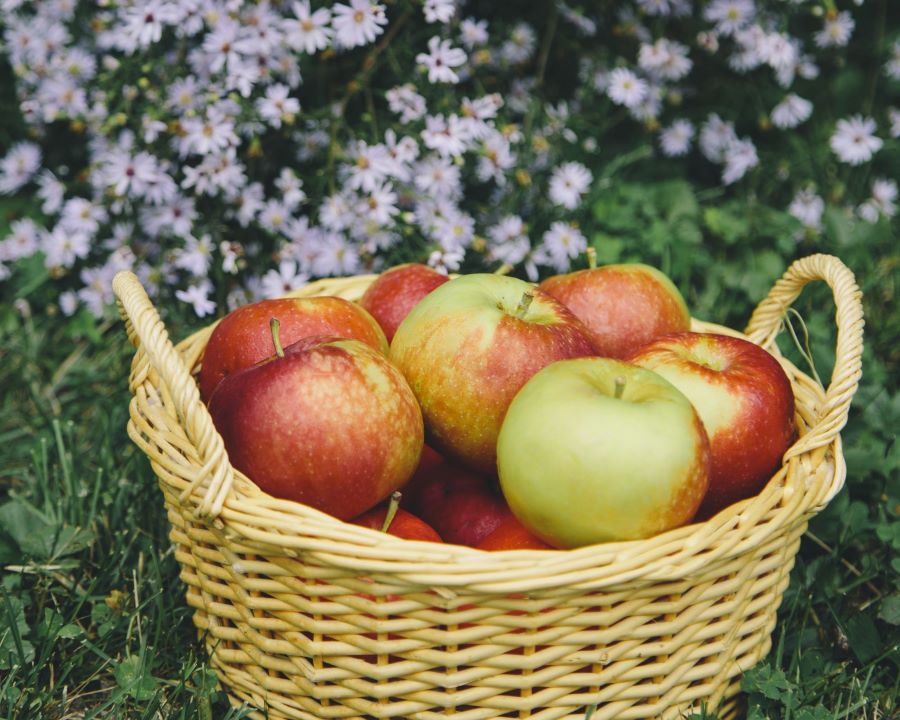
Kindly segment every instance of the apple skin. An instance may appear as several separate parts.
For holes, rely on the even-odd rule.
[[[631,356],[630,361],[660,374],[681,390],[694,404],[707,431],[711,446],[710,486],[700,512],[700,517],[709,517],[730,504],[758,493],[780,465],[784,454],[795,439],[794,398],[791,383],[780,364],[764,349],[742,338],[710,333],[680,333],[658,339]]]
[[[449,280],[447,276],[423,264],[410,263],[394,267],[381,274],[367,289],[358,303],[377,320],[389,343],[400,324],[419,301],[433,290]]]
[[[437,450],[482,473],[495,474],[497,437],[505,412],[516,393],[534,373],[555,360],[592,355],[594,350],[581,323],[564,306],[533,285],[517,278],[486,274],[475,274],[458,277],[432,291],[415,306],[397,330],[390,348],[390,358],[404,374],[422,408],[428,440]],[[530,294],[534,300],[517,316],[524,294]]]
[[[317,336],[301,340],[285,349],[284,355],[230,374],[215,388],[208,408],[233,465],[270,495],[303,503],[342,519],[352,518],[376,505],[408,481],[418,464],[423,442],[423,424],[420,410],[403,376],[382,354],[357,340]]]
[[[659,336],[670,333],[690,330],[691,319],[687,306],[680,292],[668,277],[656,268],[640,263],[601,266],[550,277],[544,280],[539,287],[568,307],[587,327],[597,355],[620,359]]]
[[[647,538],[691,521],[707,489],[709,466],[709,443],[701,421],[687,398],[665,379],[647,370],[612,359],[589,358],[557,362],[541,370],[523,387],[510,406],[498,439],[498,465],[501,488],[514,514],[531,533],[556,548],[572,548],[601,542]],[[617,379],[624,381],[620,398],[615,396]]]
[[[438,463],[426,468],[421,467],[403,490],[403,501],[414,513],[437,531],[444,542],[474,547],[512,515],[494,479],[480,476],[453,462],[444,459]]]
[[[282,346],[286,347],[305,337],[324,335],[360,340],[386,355],[388,350],[388,344],[383,332],[374,318],[357,304],[337,297],[317,296],[304,298],[289,298],[265,300],[240,307],[225,316],[212,332],[205,348],[199,378],[201,396],[207,403],[214,389],[225,376],[238,370],[249,367],[273,355],[274,349],[269,320],[276,317],[279,321]]]
[[[428,524],[408,511],[398,508],[394,517],[386,532],[391,535],[405,539],[435,542],[443,542],[439,534]],[[384,502],[377,506],[354,518],[350,521],[354,524],[373,529],[381,530],[389,508]]]
[[[478,544],[478,549],[490,551],[497,551],[519,549],[546,549],[550,550],[555,549],[541,540],[528,531],[515,516],[510,516]]]

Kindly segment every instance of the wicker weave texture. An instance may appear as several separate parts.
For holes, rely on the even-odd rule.
[[[846,476],[839,435],[859,380],[863,322],[860,293],[849,270],[838,259],[818,254],[795,262],[754,312],[745,335],[778,356],[794,385],[799,438],[761,495],[734,505],[710,520],[644,540],[561,551],[485,552],[459,546],[407,541],[342,522],[307,507],[268,496],[231,466],[193,379],[213,325],[173,346],[153,306],[133,274],[119,274],[113,284],[129,336],[137,349],[131,372],[130,437],[147,455],[160,482],[193,618],[222,684],[234,703],[248,702],[261,718],[411,718],[415,719],[584,718],[587,707],[596,706],[593,719],[676,718],[704,704],[731,718],[739,710],[739,676],[768,652],[779,604],[807,521],[840,489]],[[808,282],[824,280],[834,292],[837,329],[836,364],[827,391],[779,355],[775,342],[786,310]],[[295,295],[330,294],[356,300],[372,280],[372,275],[315,282]],[[730,329],[694,320],[695,329],[742,335]]]

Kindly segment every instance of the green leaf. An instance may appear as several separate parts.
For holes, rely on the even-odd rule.
[[[861,663],[866,663],[878,656],[881,649],[881,642],[879,634],[874,622],[868,615],[858,613],[853,615],[847,620],[845,629],[849,645],[854,654]]]
[[[800,708],[793,717],[797,720],[833,720],[834,716],[833,713],[820,704],[818,704],[811,708]]]
[[[884,598],[881,602],[878,614],[878,618],[892,625],[900,625],[900,593],[895,593]]]
[[[0,525],[17,545],[22,554],[39,560],[56,559],[79,552],[89,546],[95,539],[94,532],[89,529],[60,524],[23,500],[16,498],[0,506]],[[0,539],[0,556],[3,556],[3,543]]]
[[[732,213],[723,208],[715,207],[709,207],[704,210],[703,217],[704,224],[709,231],[715,235],[722,238],[727,244],[734,244],[745,237],[750,229],[750,224],[746,218]]]
[[[601,232],[594,232],[591,238],[591,245],[595,250],[597,254],[597,261],[598,265],[618,263],[625,244],[621,238]]]
[[[35,653],[34,646],[26,638],[30,631],[24,612],[24,606],[22,600],[16,596],[11,596],[4,593],[0,601],[0,669],[7,670],[15,666],[27,665],[34,659]]]
[[[748,671],[744,676],[742,683],[742,689],[746,692],[759,694],[766,698],[778,701],[785,705],[791,703],[796,687],[787,677],[782,669],[772,667],[763,663]]]
[[[146,663],[142,661],[141,657],[132,655],[117,665],[114,674],[119,687],[123,692],[138,701],[146,701],[152,698],[159,688],[159,681],[150,673]]]
[[[14,499],[0,506],[0,524],[8,535],[15,541],[21,551],[27,555],[44,559],[49,557],[55,533],[55,529],[46,517],[30,504]]]

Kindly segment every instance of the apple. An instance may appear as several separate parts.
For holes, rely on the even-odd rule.
[[[667,276],[655,268],[641,263],[608,265],[595,267],[592,253],[590,268],[566,274],[549,277],[540,284],[540,288],[567,306],[586,325],[597,355],[621,359],[634,350],[662,335],[690,329],[690,314],[681,293]]]
[[[660,374],[681,390],[691,401],[697,410],[709,436],[711,448],[710,486],[700,512],[701,517],[708,517],[728,505],[759,492],[781,463],[782,457],[792,443],[795,435],[794,400],[791,383],[781,366],[766,350],[744,339],[714,333],[681,333],[658,339],[631,356],[629,361]]]
[[[212,332],[205,348],[199,375],[200,396],[207,402],[219,382],[230,373],[253,365],[271,356],[274,351],[269,323],[272,317],[279,319],[282,344],[286,347],[305,337],[317,335],[326,335],[360,340],[386,355],[388,347],[384,333],[371,315],[358,305],[341,298],[325,296],[265,300],[238,308],[225,316]]]
[[[359,303],[365,309],[376,319],[390,343],[401,322],[417,303],[431,291],[449,280],[447,276],[423,264],[410,263],[394,267],[381,274],[366,290]]]
[[[569,548],[609,541],[641,539],[687,523],[693,518],[706,492],[710,461],[709,443],[701,421],[688,399],[665,379],[651,371],[609,358],[585,358],[557,362],[542,369],[522,388],[510,405],[498,439],[498,465],[500,485],[513,513],[530,532],[554,547]]]
[[[515,516],[510,516],[488,535],[477,545],[478,549],[493,551],[520,549],[555,549],[541,540],[528,531]]]
[[[428,440],[439,451],[485,473],[495,473],[497,434],[509,403],[525,382],[539,369],[557,360],[594,354],[584,327],[564,306],[528,282],[495,274],[472,274],[451,280],[424,297],[403,321],[392,340],[389,357],[405,375],[422,408]]]
[[[277,355],[257,365],[230,373],[220,382],[210,398],[209,410],[232,464],[270,495],[300,502],[342,519],[352,518],[376,505],[408,481],[418,464],[423,442],[422,414],[403,376],[380,352],[357,340],[318,336],[303,339],[282,351],[275,335]]]
[[[387,503],[382,503],[351,520],[352,524],[379,530],[403,539],[442,542],[442,538],[432,527],[411,513],[399,507],[401,492],[395,491]]]
[[[494,479],[477,475],[453,462],[444,460],[424,470],[419,469],[403,491],[403,501],[412,512],[434,528],[445,542],[475,547],[511,514],[509,509]]]

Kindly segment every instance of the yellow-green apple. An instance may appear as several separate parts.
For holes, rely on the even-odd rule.
[[[742,338],[710,333],[680,333],[658,339],[631,356],[630,361],[660,374],[681,390],[694,403],[710,439],[712,460],[709,490],[700,512],[700,517],[708,517],[728,505],[757,493],[771,477],[794,438],[794,399],[790,381],[779,363],[766,350]]]
[[[404,377],[381,353],[358,340],[318,336],[303,339],[281,351],[276,339],[276,355],[252,367],[230,373],[216,386],[209,403],[210,414],[224,442],[231,463],[272,496],[298,501],[346,520],[373,507],[407,482],[416,469],[423,444],[423,424],[420,409]]]
[[[588,328],[596,353],[601,356],[621,359],[631,352],[661,335],[690,329],[690,315],[682,295],[669,278],[656,268],[639,263],[594,267],[545,279],[539,287],[567,306]]]
[[[229,313],[214,329],[204,351],[199,377],[201,397],[207,402],[218,383],[229,374],[260,362],[273,354],[272,336],[269,325],[270,318],[279,318],[282,344],[286,347],[305,337],[320,335],[326,335],[360,340],[386,355],[388,348],[387,341],[381,328],[372,316],[357,304],[337,297],[317,296],[318,297],[271,299],[243,306]]]
[[[391,344],[390,357],[405,375],[422,408],[427,436],[436,449],[484,473],[495,473],[497,435],[507,407],[518,390],[539,369],[556,360],[594,354],[583,325],[564,306],[528,282],[511,277],[487,274],[471,274],[449,281],[423,298],[400,325]]]
[[[389,343],[403,319],[419,301],[434,289],[448,281],[449,277],[425,265],[416,263],[409,263],[392,268],[378,276],[367,289],[358,303],[378,321]]]
[[[530,532],[554,547],[571,548],[600,542],[646,538],[691,521],[707,489],[710,458],[709,443],[701,421],[688,399],[666,380],[651,371],[609,358],[585,358],[557,362],[539,371],[520,391],[510,405],[498,439],[498,465],[500,485],[513,513]]]

